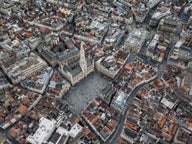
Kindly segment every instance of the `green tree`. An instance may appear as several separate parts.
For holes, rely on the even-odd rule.
[[[0,137],[0,144],[4,141],[3,140],[1,136]]]

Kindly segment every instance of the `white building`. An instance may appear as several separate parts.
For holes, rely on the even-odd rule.
[[[55,129],[55,125],[56,121],[54,120],[50,120],[46,118],[42,117],[40,120],[39,127],[35,133],[33,134],[35,135],[29,135],[26,140],[28,140],[26,141],[32,144],[42,144],[42,143],[47,141],[50,137]]]
[[[113,106],[117,109],[121,111],[121,109],[122,111],[125,105],[126,101],[128,95],[122,91],[119,91],[115,97],[113,98],[112,102],[112,106]]]
[[[81,132],[82,132],[82,128],[83,130],[82,126],[81,126],[77,123],[70,129],[69,134],[70,136],[74,138]]]
[[[70,137],[75,138],[83,131],[83,127],[81,126],[77,123],[69,130],[68,130],[62,127],[59,127],[53,135],[48,144],[59,144],[63,143],[61,144],[66,144],[69,138]]]

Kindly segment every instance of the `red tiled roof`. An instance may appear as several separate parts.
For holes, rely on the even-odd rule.
[[[22,105],[18,108],[18,110],[20,114],[24,114],[27,110],[26,106]]]

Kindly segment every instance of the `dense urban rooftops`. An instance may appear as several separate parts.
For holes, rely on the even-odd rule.
[[[0,3],[0,128],[0,144],[2,136],[3,143],[20,143],[77,144],[97,144],[104,143],[109,144],[160,143],[182,143],[191,144],[192,118],[192,103],[191,99],[192,93],[192,54],[191,50],[192,44],[192,0],[104,0],[100,1],[95,0],[3,0]]]

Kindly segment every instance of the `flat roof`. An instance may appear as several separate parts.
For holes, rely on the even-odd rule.
[[[50,120],[46,118],[42,117],[40,120],[39,127],[35,133],[34,135],[30,135],[27,137],[27,141],[31,143],[32,144],[39,144],[43,143],[43,142],[48,140],[48,139],[51,135],[55,128],[55,125],[56,121],[54,120]]]

